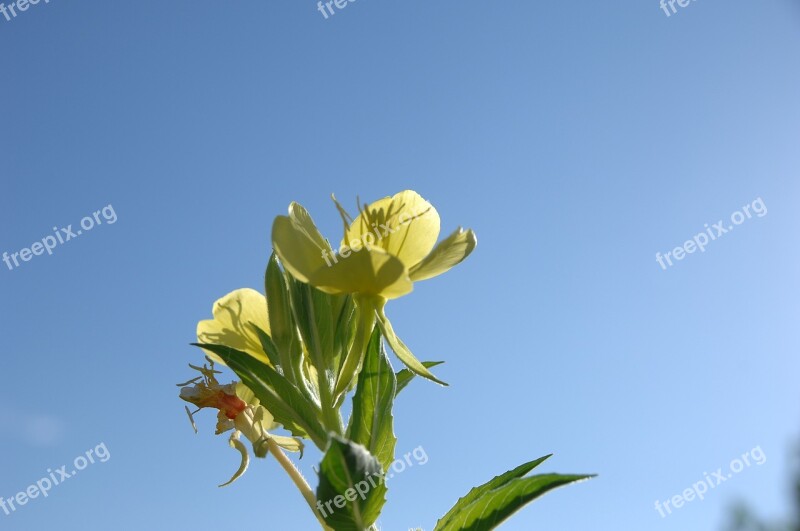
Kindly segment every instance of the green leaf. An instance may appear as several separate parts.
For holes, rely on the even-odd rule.
[[[300,359],[295,359],[292,355],[295,351],[292,347],[296,334],[296,330],[292,317],[288,288],[284,274],[280,267],[279,262],[274,252],[269,260],[265,275],[265,290],[267,302],[271,336],[280,357],[284,373],[294,382],[298,382]]]
[[[488,482],[478,487],[473,488],[467,495],[460,499],[456,505],[439,521],[444,522],[451,519],[461,508],[470,504],[478,499],[484,494],[507,483],[513,479],[522,477],[552,456],[551,454],[523,464],[514,469],[494,478]]]
[[[335,350],[335,328],[346,298],[345,296],[327,294],[309,285],[287,276],[290,289],[290,297],[294,318],[306,349],[308,361],[316,372],[316,381],[324,423],[327,429],[341,435],[344,429],[338,407],[338,403],[333,391],[335,385],[338,362],[341,353]]]
[[[396,335],[390,322],[383,312],[382,308],[378,308],[377,322],[390,347],[397,356],[406,366],[410,370],[414,373],[441,385],[448,386],[448,384],[437,378],[417,359],[401,339]]]
[[[465,496],[459,500],[451,510],[438,521],[434,531],[487,531],[493,529],[525,505],[555,488],[594,477],[590,475],[570,475],[548,474],[524,477],[527,473],[550,457],[550,455],[524,464],[491,480],[485,484],[474,488]]]
[[[261,343],[262,347],[270,362],[279,372],[284,373],[280,357],[277,348],[272,339],[266,332],[256,325],[252,323],[248,323],[258,336]]]
[[[320,478],[317,494],[321,514],[327,524],[336,531],[365,531],[376,521],[385,502],[386,487],[383,481],[383,474],[380,462],[361,445],[336,436],[332,434],[329,445],[320,466]]]
[[[309,438],[322,450],[327,444],[328,435],[320,420],[320,411],[318,406],[312,402],[292,383],[268,365],[240,351],[222,345],[202,344],[192,344],[210,351],[219,356],[239,377],[274,417],[276,422],[280,423],[295,436]]]
[[[376,302],[372,297],[358,297],[356,303],[354,321],[354,331],[353,340],[350,344],[345,356],[341,360],[334,393],[338,403],[342,401],[345,395],[355,384],[360,371],[369,341],[372,335],[377,315]]]
[[[335,329],[334,346],[335,351],[340,353],[340,358],[336,361],[339,366],[342,361],[341,357],[348,352],[355,339],[356,332],[358,325],[358,314],[353,296],[348,295],[344,300],[340,310]]]
[[[364,445],[369,452],[376,457],[386,472],[393,462],[396,440],[393,430],[392,408],[397,386],[396,378],[383,346],[380,332],[376,328],[369,343],[353,400],[353,408],[348,431],[349,437],[353,442]]]
[[[408,369],[403,369],[400,371],[398,371],[396,376],[397,380],[397,386],[396,395],[407,386],[416,375]],[[427,361],[421,363],[427,368],[435,367],[444,363],[443,361]]]
[[[339,316],[341,297],[324,293],[309,285],[288,276],[291,303],[294,319],[303,342],[307,349],[309,360],[316,370],[319,378],[318,385],[321,395],[330,395],[335,380],[334,363],[339,353],[335,352],[334,345],[334,330]]]

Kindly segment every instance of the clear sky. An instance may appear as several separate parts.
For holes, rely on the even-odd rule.
[[[800,3],[794,1],[696,0],[668,17],[655,0],[592,2],[357,0],[326,20],[312,0],[213,2],[128,2],[49,0],[0,22],[0,252],[14,253],[100,210],[92,229],[11,269],[0,262],[3,382],[0,392],[0,496],[8,498],[102,442],[110,455],[7,516],[0,510],[0,529],[35,531],[54,529],[106,530],[313,529],[316,523],[276,462],[260,461],[234,486],[217,489],[239,463],[224,437],[213,437],[214,414],[200,416],[201,435],[192,432],[174,384],[193,376],[186,364],[202,358],[190,345],[197,321],[209,317],[214,300],[237,287],[261,288],[272,220],[294,199],[308,207],[329,239],[342,237],[330,192],[349,205],[413,188],[437,206],[447,232],[463,224],[476,230],[480,244],[468,261],[386,308],[400,336],[420,358],[447,360],[436,374],[452,384],[446,389],[418,380],[401,396],[395,410],[400,453],[422,446],[430,460],[393,478],[381,525],[391,531],[432,525],[469,488],[524,461],[554,452],[542,470],[601,474],[597,479],[550,494],[513,517],[504,530],[718,530],[735,499],[744,498],[766,517],[787,514],[789,450],[799,434],[798,363],[800,184]],[[655,507],[757,446],[767,457],[662,519]],[[655,259],[702,232],[760,198],[765,210],[663,270]],[[308,474],[320,455],[310,450],[301,465]]]

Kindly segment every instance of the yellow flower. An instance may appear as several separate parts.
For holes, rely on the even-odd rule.
[[[345,223],[345,236],[336,254],[322,236],[303,207],[296,203],[290,205],[289,216],[278,216],[273,224],[272,237],[274,249],[289,272],[298,279],[331,294],[349,293],[393,299],[412,292],[413,282],[430,278],[445,272],[466,258],[476,246],[477,240],[473,231],[459,228],[436,246],[440,230],[440,219],[436,210],[416,192],[408,190],[365,206],[353,221],[337,203]]]
[[[266,298],[256,290],[245,288],[233,291],[215,302],[212,311],[214,319],[201,321],[197,324],[197,337],[199,343],[222,345],[244,352],[265,363],[270,364],[269,360],[264,352],[257,328],[268,334],[270,330]],[[217,363],[224,364],[220,358],[208,350],[204,350],[207,356]]]
[[[434,277],[448,270],[465,259],[476,246],[477,240],[473,231],[459,228],[437,245],[440,229],[440,218],[434,207],[414,191],[407,190],[360,208],[360,214],[353,220],[336,201],[345,226],[345,235],[337,252],[332,250],[328,241],[322,237],[307,211],[297,203],[290,204],[288,216],[278,216],[274,222],[272,232],[273,247],[285,268],[297,279],[330,294],[353,294],[362,316],[359,335],[344,364],[335,390],[338,395],[346,390],[361,364],[364,350],[376,320],[385,338],[399,358],[415,373],[440,383],[396,335],[384,312],[385,301],[411,293],[414,282]]]

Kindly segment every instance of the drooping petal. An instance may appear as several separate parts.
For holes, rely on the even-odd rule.
[[[258,335],[252,325],[256,326],[269,333],[269,322],[266,298],[254,289],[245,288],[231,292],[214,303],[212,312],[215,319],[200,321],[197,326],[198,343],[214,344],[227,346],[246,353],[263,362],[269,364],[269,360],[264,352]],[[217,363],[224,364],[218,356],[204,349],[207,356]]]
[[[465,231],[459,227],[454,233],[438,244],[428,256],[410,270],[410,278],[414,282],[431,278],[443,273],[450,269],[462,261],[473,251],[477,244],[477,238],[472,229]]]
[[[284,266],[294,277],[303,282],[310,283],[310,278],[314,272],[325,266],[332,252],[329,244],[320,234],[307,211],[300,204],[292,203],[289,208],[289,216],[278,216],[273,223],[272,232],[273,248]]]
[[[342,245],[354,248],[359,246],[378,247],[401,260],[410,269],[428,255],[438,239],[440,228],[440,218],[434,207],[414,191],[407,190],[390,197],[383,198],[367,206],[356,218],[346,232]]]
[[[346,257],[338,257],[336,262],[321,268],[311,276],[310,283],[322,291],[329,293],[355,293],[380,296],[386,299],[393,299],[409,293],[413,290],[413,285],[408,276],[408,272],[404,264],[397,258],[379,249],[368,251],[363,249],[358,252],[354,252]]]
[[[240,453],[241,457],[241,462],[239,468],[227,482],[218,486],[223,487],[230,485],[242,476],[246,471],[249,465],[250,458],[245,445],[239,440],[240,434],[238,431],[234,431],[229,440],[229,445]]]

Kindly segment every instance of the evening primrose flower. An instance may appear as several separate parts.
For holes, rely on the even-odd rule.
[[[242,476],[248,467],[250,458],[247,449],[240,439],[243,434],[251,443],[256,457],[266,457],[268,450],[268,441],[273,441],[280,447],[293,452],[303,452],[303,443],[295,438],[275,435],[268,432],[279,427],[267,409],[263,407],[250,389],[240,382],[221,385],[216,378],[219,371],[214,370],[214,362],[208,357],[209,364],[201,367],[190,365],[202,375],[180,385],[180,398],[196,406],[197,410],[193,412],[187,406],[186,410],[195,432],[198,432],[193,415],[205,408],[218,409],[216,432],[217,435],[233,430],[228,443],[241,454],[241,463],[239,468],[230,480],[219,487],[227,486]]]
[[[376,318],[385,338],[398,356],[413,372],[441,383],[418,361],[394,332],[383,311],[386,301],[412,292],[414,282],[434,277],[447,271],[465,259],[476,246],[477,240],[473,231],[459,228],[437,245],[440,229],[440,218],[433,206],[414,191],[407,190],[360,208],[360,214],[354,219],[336,202],[345,226],[345,234],[338,251],[334,253],[328,241],[322,237],[307,211],[297,203],[290,204],[289,215],[275,218],[272,231],[273,246],[284,267],[297,279],[329,294],[352,294],[362,313],[362,331],[354,349],[356,353],[345,361],[345,381],[351,376],[350,368],[356,371]],[[337,391],[341,392],[350,382],[337,382]]]
[[[201,321],[197,324],[197,337],[200,344],[223,345],[244,352],[265,363],[270,364],[262,346],[257,328],[269,335],[270,329],[266,298],[256,290],[246,288],[233,291],[215,302],[212,309],[214,319]],[[224,365],[223,361],[211,351],[204,350],[205,354],[217,363]]]
[[[289,208],[289,216],[278,216],[273,224],[272,237],[274,247],[283,264],[295,278],[312,285],[325,292],[333,294],[350,293],[393,299],[412,292],[414,282],[431,278],[445,272],[465,259],[476,246],[477,240],[473,231],[459,228],[436,246],[440,230],[440,219],[436,210],[416,192],[408,190],[364,206],[354,221],[337,203],[345,223],[345,234],[338,253],[334,254],[327,240],[322,237],[307,211],[300,204],[292,203]]]

